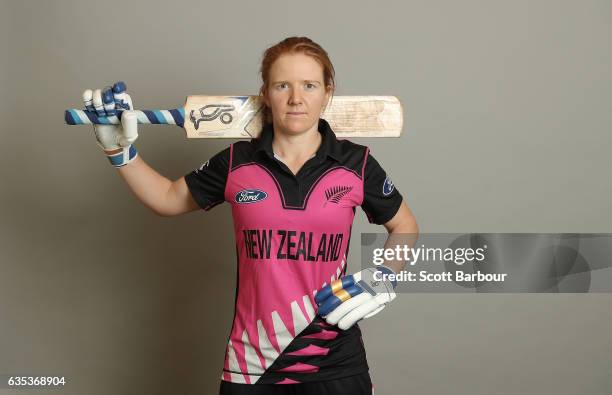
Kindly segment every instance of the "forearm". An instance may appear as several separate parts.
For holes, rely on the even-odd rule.
[[[384,248],[387,249],[394,249],[394,251],[398,245],[402,251],[406,245],[412,252],[412,249],[416,244],[419,234],[419,228],[414,215],[404,202],[403,202],[397,215],[385,225],[389,233]],[[403,259],[399,260],[385,260],[384,265],[390,268],[396,273],[398,273],[403,270],[406,264],[406,260]]]
[[[397,245],[403,250],[405,245],[411,250],[416,244],[418,237],[418,229],[410,229],[406,228],[397,232],[391,232],[388,236],[384,248],[387,249],[391,249],[395,250]],[[384,265],[392,269],[396,273],[400,273],[404,268],[406,264],[406,260],[403,259],[399,260],[394,259],[392,260],[385,260]]]
[[[119,173],[137,199],[154,212],[159,215],[170,215],[174,214],[172,211],[173,203],[169,202],[170,190],[172,186],[172,181],[160,174],[152,168],[139,156],[127,164],[127,165],[118,168]]]

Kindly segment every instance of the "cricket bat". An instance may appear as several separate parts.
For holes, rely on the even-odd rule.
[[[185,129],[188,138],[253,138],[258,136],[263,126],[263,102],[260,96],[209,96],[198,95],[187,97],[184,107],[170,110],[137,110],[138,124],[164,124],[180,126]],[[395,96],[335,96],[320,117],[327,121],[337,136],[350,138],[359,137],[399,137],[402,131],[403,113],[401,104]],[[118,110],[117,115],[107,116],[99,116],[96,112],[76,109],[65,110],[65,122],[70,125],[97,124],[119,124],[122,110]]]

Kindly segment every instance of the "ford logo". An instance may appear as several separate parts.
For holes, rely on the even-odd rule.
[[[263,191],[255,189],[246,189],[238,192],[235,197],[235,201],[238,203],[245,204],[254,203],[258,202],[267,198],[267,193]]]

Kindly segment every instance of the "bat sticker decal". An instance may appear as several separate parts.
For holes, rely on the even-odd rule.
[[[225,124],[229,124],[233,121],[233,117],[231,113],[236,108],[232,105],[226,104],[212,104],[199,108],[200,117],[196,118],[195,114],[195,110],[191,110],[190,114],[190,118],[196,131],[199,127],[200,122],[205,121],[212,121],[219,118],[221,122]],[[206,113],[207,109],[212,109],[212,112]]]

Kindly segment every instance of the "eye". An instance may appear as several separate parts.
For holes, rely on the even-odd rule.
[[[307,83],[306,85],[307,89],[312,89],[316,88],[316,85],[312,83]]]
[[[277,86],[277,89],[283,89],[289,85],[285,82],[281,83],[280,82]]]

